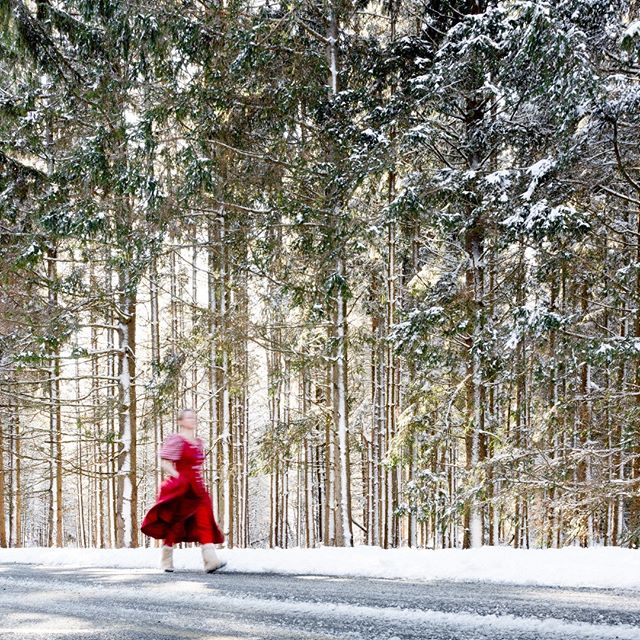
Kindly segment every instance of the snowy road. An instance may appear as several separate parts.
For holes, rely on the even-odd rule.
[[[369,579],[223,573],[211,575],[187,572],[164,574],[149,570],[47,568],[8,564],[0,565],[0,637],[15,639],[159,640],[180,639],[215,640],[240,639],[370,639],[477,640],[606,639],[640,640],[640,599],[637,592],[624,591],[533,587],[451,582],[424,583]]]

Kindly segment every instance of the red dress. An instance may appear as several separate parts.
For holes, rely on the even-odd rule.
[[[211,498],[205,486],[202,476],[202,465],[204,461],[204,452],[201,439],[193,442],[178,434],[173,434],[165,440],[159,457],[174,461],[179,476],[175,477],[171,476],[162,482],[156,502],[145,515],[141,527],[142,532],[151,537],[165,540],[165,544],[170,545],[181,542],[218,543],[224,542],[224,536],[217,524],[213,512]]]

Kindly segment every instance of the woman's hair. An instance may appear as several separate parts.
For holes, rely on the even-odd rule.
[[[190,413],[195,415],[195,411],[193,409],[189,408],[182,408],[178,413],[177,419],[178,421],[182,420],[185,415],[185,414]]]

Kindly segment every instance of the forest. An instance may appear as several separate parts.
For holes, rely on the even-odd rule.
[[[206,449],[206,482],[229,547],[403,546],[437,548],[507,545],[520,548],[605,545],[637,547],[640,539],[640,8],[634,0],[0,0],[0,546],[138,547],[156,544],[140,533],[140,523],[161,482],[158,453],[181,408],[194,408]]]

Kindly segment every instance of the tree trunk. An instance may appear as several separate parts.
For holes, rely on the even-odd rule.
[[[138,547],[137,491],[136,402],[135,382],[136,296],[129,273],[125,267],[120,273],[119,287],[121,296],[117,321],[119,341],[118,362],[118,424],[117,477],[116,500],[116,544],[118,548],[126,546]]]
[[[640,548],[640,425],[640,421],[636,419],[634,423],[631,451],[631,461],[630,478],[635,481],[632,491],[632,495],[629,499],[628,508],[629,545],[634,548]],[[640,269],[636,269],[634,304],[635,308],[633,324],[634,336],[636,340],[640,340]],[[640,357],[636,355],[633,374],[636,412],[640,412]],[[640,264],[640,210],[636,214],[636,264]]]
[[[7,537],[5,501],[5,465],[4,458],[5,454],[4,437],[5,422],[4,415],[0,412],[0,547],[5,548],[7,547]]]

